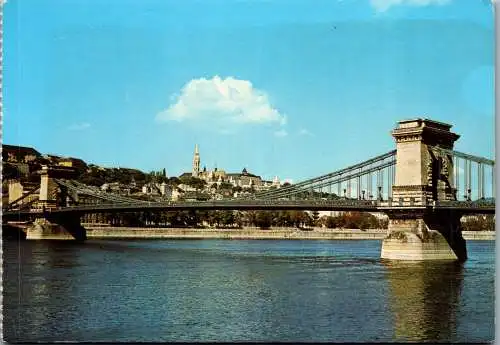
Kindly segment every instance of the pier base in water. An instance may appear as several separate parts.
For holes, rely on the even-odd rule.
[[[398,211],[394,211],[389,214],[389,229],[388,234],[382,243],[381,258],[393,260],[416,261],[445,260],[465,261],[467,257],[465,240],[462,238],[460,223],[460,216],[452,211],[425,210],[420,213]]]
[[[447,242],[443,235],[436,231],[429,231],[430,238],[424,241],[414,233],[401,231],[402,232],[392,232],[383,241],[381,254],[381,258],[386,259],[412,261],[441,260],[458,260],[458,258]]]
[[[86,240],[86,233],[85,228],[82,227],[79,220],[59,219],[56,221],[43,218],[39,218],[34,221],[34,223],[26,229],[26,240]]]

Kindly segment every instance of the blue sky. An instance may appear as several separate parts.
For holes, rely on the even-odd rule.
[[[488,0],[279,0],[228,1],[216,0],[193,1],[143,0],[8,0],[4,8],[4,143],[33,146],[41,152],[82,158],[90,163],[106,166],[134,167],[146,171],[166,168],[170,176],[190,171],[194,144],[199,143],[202,163],[210,169],[216,165],[228,171],[240,171],[244,167],[266,178],[290,178],[295,181],[333,171],[386,152],[395,147],[390,131],[400,119],[424,117],[451,123],[460,136],[456,150],[494,158],[494,57],[493,8]]]

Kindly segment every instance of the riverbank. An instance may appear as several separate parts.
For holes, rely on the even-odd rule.
[[[495,232],[493,231],[462,231],[462,234],[465,240],[495,240]]]
[[[381,240],[386,236],[387,230],[383,229],[369,229],[364,231],[357,229],[329,229],[315,228],[311,230],[303,230],[295,228],[277,228],[264,230],[257,228],[229,229],[203,229],[181,228],[151,228],[86,226],[87,234],[87,239],[232,239],[236,240],[241,239],[260,239],[265,240],[272,239],[323,240]],[[463,237],[467,240],[495,240],[495,233],[487,231],[477,232],[467,232],[463,231]]]

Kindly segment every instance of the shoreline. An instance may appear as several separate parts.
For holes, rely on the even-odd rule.
[[[87,240],[94,239],[194,239],[205,239],[260,240],[373,240],[383,240],[387,233],[387,229],[368,229],[364,231],[357,229],[331,229],[315,228],[311,230],[303,230],[296,228],[273,228],[265,230],[258,228],[226,229],[204,229],[182,228],[151,228],[129,227],[94,226],[86,226]],[[462,233],[465,240],[495,240],[495,232],[489,231],[463,231]]]

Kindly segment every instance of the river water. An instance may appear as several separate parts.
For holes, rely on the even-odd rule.
[[[361,342],[415,341],[486,342],[494,339],[494,274],[495,268],[494,241],[467,241],[469,260],[464,264],[397,264],[379,260],[381,241],[371,240],[355,241],[175,240],[106,241],[90,240],[85,243],[46,241],[4,242],[3,311],[4,340],[8,342],[60,341],[298,341]]]

